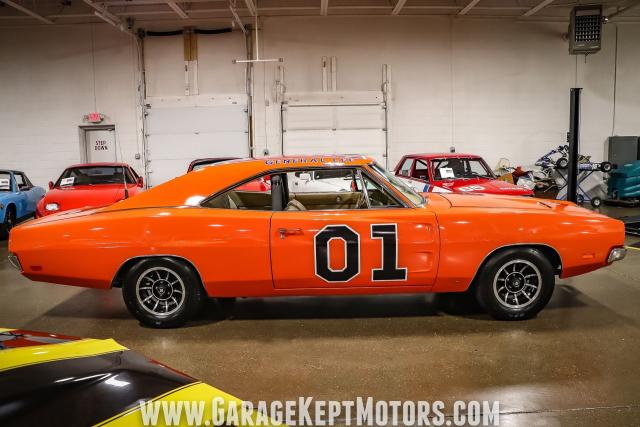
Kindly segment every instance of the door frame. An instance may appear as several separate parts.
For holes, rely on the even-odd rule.
[[[106,130],[110,130],[114,132],[114,150],[116,150],[116,161],[117,159],[117,146],[118,142],[116,136],[114,123],[109,125],[87,125],[79,126],[79,137],[80,159],[81,163],[89,163],[89,158],[87,150],[88,147],[87,136],[90,131]]]

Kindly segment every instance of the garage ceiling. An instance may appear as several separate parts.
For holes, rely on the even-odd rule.
[[[97,22],[105,19],[96,16],[95,12],[120,20],[131,17],[137,22],[183,20],[187,22],[215,18],[231,18],[230,4],[234,6],[240,17],[248,18],[257,14],[261,16],[383,15],[450,15],[469,17],[497,17],[510,19],[567,20],[571,8],[578,3],[588,3],[568,0],[101,0],[0,0],[0,26],[39,23],[43,25]],[[603,0],[606,15],[617,14],[615,20],[640,21],[640,0]]]

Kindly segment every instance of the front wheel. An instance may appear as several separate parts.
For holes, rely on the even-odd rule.
[[[477,296],[480,304],[494,318],[502,320],[521,320],[533,317],[546,306],[552,295],[555,282],[555,275],[553,267],[549,261],[539,250],[532,248],[515,248],[502,251],[493,256],[489,260],[482,268],[478,276]]]
[[[196,315],[200,310],[206,299],[206,295],[194,271],[186,264],[171,258],[152,258],[142,260],[133,266],[126,274],[123,285],[123,299],[130,312],[144,325],[156,328],[169,328],[181,326]]]

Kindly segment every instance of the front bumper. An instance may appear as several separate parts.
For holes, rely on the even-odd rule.
[[[623,247],[612,248],[607,259],[607,263],[610,264],[616,261],[619,261],[625,258],[627,251],[627,249]]]

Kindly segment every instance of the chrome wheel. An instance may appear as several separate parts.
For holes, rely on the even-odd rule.
[[[173,270],[163,267],[153,267],[143,272],[139,277],[136,284],[136,295],[138,302],[142,308],[153,315],[159,317],[166,317],[176,312],[183,305],[185,297],[185,286],[181,278]]]
[[[534,302],[540,293],[542,282],[542,276],[539,270],[532,262],[521,259],[517,259],[508,262],[499,269],[494,278],[493,285],[494,294],[500,304],[511,309],[520,309],[526,307]]]

